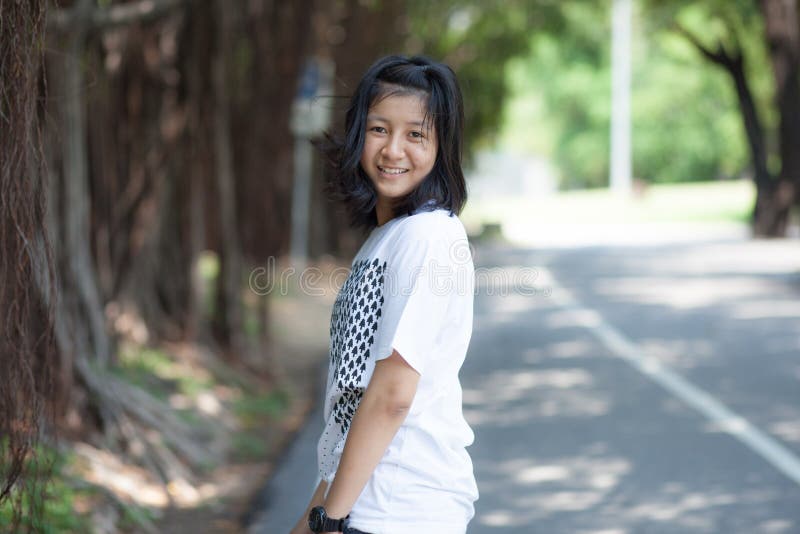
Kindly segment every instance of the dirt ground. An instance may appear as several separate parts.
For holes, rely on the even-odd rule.
[[[278,288],[269,296],[274,346],[273,360],[279,364],[275,371],[282,388],[289,394],[289,407],[279,420],[264,425],[263,438],[267,444],[267,454],[261,461],[228,464],[216,470],[207,482],[219,488],[218,496],[197,507],[167,509],[157,523],[158,532],[171,533],[242,533],[257,498],[269,477],[275,462],[289,443],[294,432],[302,425],[316,395],[314,378],[327,356],[330,313],[338,288],[344,281],[342,277],[348,267],[328,261],[313,265],[324,275],[315,286],[319,291],[307,287],[303,291],[296,285],[282,289]]]

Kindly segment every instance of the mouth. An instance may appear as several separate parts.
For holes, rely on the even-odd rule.
[[[408,169],[402,168],[398,168],[378,166],[380,172],[385,175],[391,176],[395,176],[403,174],[408,172]]]

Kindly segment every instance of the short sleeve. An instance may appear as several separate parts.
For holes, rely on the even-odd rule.
[[[374,361],[388,358],[395,349],[419,374],[423,375],[432,358],[436,357],[435,351],[447,317],[448,307],[454,296],[454,267],[450,261],[448,240],[444,236],[434,235],[415,235],[411,232],[403,232],[388,255],[384,279],[384,300],[372,349]]]

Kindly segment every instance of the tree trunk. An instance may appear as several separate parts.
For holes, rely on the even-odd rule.
[[[365,70],[381,55],[396,52],[397,44],[402,38],[399,21],[403,20],[407,10],[406,4],[395,0],[384,2],[377,5],[356,0],[346,0],[339,5],[318,0],[317,9],[324,12],[328,23],[318,30],[318,54],[333,58],[336,68],[334,83],[334,95],[342,98],[330,98],[331,104],[334,108],[331,131],[341,136],[347,104]],[[352,258],[366,235],[349,227],[347,214],[343,206],[331,202],[319,194],[311,196],[314,202],[311,235],[326,235],[327,247],[314,251],[317,255],[326,253]],[[322,188],[321,176],[317,176],[312,183],[316,189]],[[332,42],[326,35],[337,35],[336,41]],[[329,172],[327,166],[322,172]]]
[[[47,498],[48,467],[37,444],[42,430],[48,427],[55,397],[51,380],[56,373],[53,345],[53,319],[56,296],[55,272],[46,227],[46,209],[47,189],[37,102],[45,95],[40,81],[46,8],[43,0],[3,4],[0,28],[0,203],[0,348],[0,505],[12,514],[3,523],[13,532],[23,531],[22,520],[34,525],[42,524],[43,504]]]
[[[243,332],[243,324],[241,303],[242,281],[242,264],[236,217],[236,185],[232,155],[226,68],[226,53],[229,41],[228,36],[231,29],[230,6],[223,0],[217,0],[215,4],[217,19],[217,37],[215,55],[212,70],[214,93],[214,127],[215,181],[219,198],[220,246],[220,270],[218,300],[222,309],[223,326],[222,331],[223,338],[234,360],[246,357],[246,342]]]
[[[751,228],[754,236],[773,237],[785,235],[788,226],[790,210],[794,194],[792,184],[782,177],[776,179],[769,171],[767,164],[767,152],[764,132],[745,73],[744,58],[737,41],[735,53],[730,54],[721,43],[717,44],[716,50],[709,49],[687,30],[678,25],[677,30],[686,37],[701,53],[706,59],[724,69],[732,79],[738,99],[744,127],[750,151],[756,189],[756,201],[751,217]]]
[[[212,144],[208,130],[212,122],[213,92],[210,81],[211,75],[211,57],[215,44],[206,37],[213,31],[212,16],[203,10],[192,10],[186,14],[186,22],[180,45],[179,62],[182,84],[182,91],[185,95],[186,125],[183,150],[184,160],[183,167],[188,174],[185,181],[189,197],[188,215],[191,292],[187,338],[197,342],[208,342],[209,311],[207,307],[212,288],[207,287],[201,271],[202,252],[212,246],[208,239],[212,229],[218,226],[210,218],[212,200],[215,196],[210,185],[213,172]]]
[[[781,203],[800,205],[800,14],[796,0],[761,0],[760,5],[764,17],[767,42],[775,80],[776,93],[775,98],[779,114],[779,144],[781,167],[779,175],[781,184],[777,189],[776,195]]]
[[[107,365],[111,350],[90,247],[91,242],[89,220],[91,210],[87,159],[86,122],[84,103],[84,81],[82,60],[88,28],[85,17],[77,17],[74,31],[67,36],[66,57],[67,65],[61,72],[60,80],[63,84],[59,93],[64,96],[63,127],[62,138],[64,142],[63,151],[64,162],[63,183],[64,201],[63,208],[64,234],[62,244],[67,266],[63,287],[65,291],[75,290],[74,299],[65,299],[65,304],[71,300],[72,309],[58,314],[65,321],[69,316],[74,321],[68,329],[77,338],[82,337],[85,341],[77,341],[76,345],[84,348],[74,355],[79,358],[88,357],[101,366]],[[92,0],[81,0],[75,8],[82,14],[92,8]],[[69,353],[71,348],[63,347]],[[75,320],[81,316],[84,320]]]

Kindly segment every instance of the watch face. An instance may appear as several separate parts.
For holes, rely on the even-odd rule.
[[[312,531],[316,533],[321,532],[322,527],[324,522],[325,513],[323,507],[315,507],[310,512],[308,521],[309,527]]]

